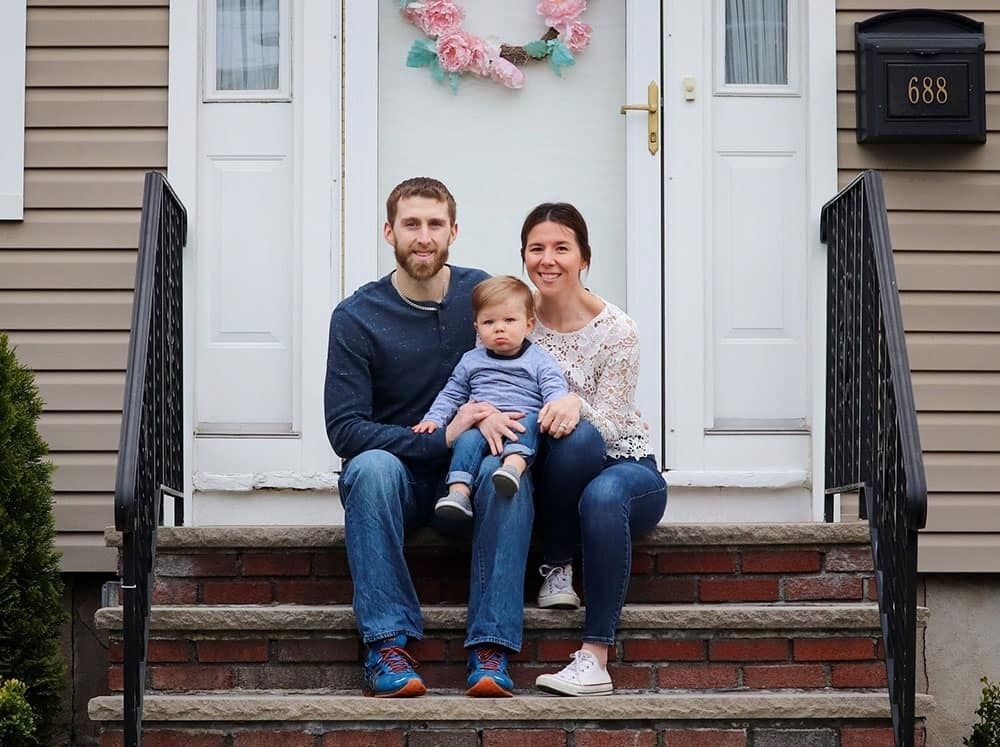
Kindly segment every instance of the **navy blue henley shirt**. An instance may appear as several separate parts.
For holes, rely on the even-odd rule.
[[[334,451],[346,460],[366,450],[380,449],[390,452],[412,467],[426,469],[430,462],[447,462],[449,455],[444,428],[430,434],[415,434],[410,428],[421,420],[464,352],[476,344],[470,293],[476,284],[490,276],[480,270],[452,266],[448,292],[440,304],[423,301],[418,303],[434,310],[415,309],[401,298],[387,276],[364,286],[337,305],[331,316],[325,389],[325,413],[327,434]]]

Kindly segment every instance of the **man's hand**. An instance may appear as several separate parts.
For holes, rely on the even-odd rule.
[[[582,403],[577,395],[570,393],[559,399],[548,403],[542,407],[539,413],[539,431],[557,439],[569,435],[579,423]]]
[[[434,421],[425,420],[411,427],[411,430],[416,433],[427,434],[433,433],[437,430],[438,426]]]
[[[461,406],[448,425],[445,432],[446,444],[450,448],[458,437],[468,429],[477,425],[485,418],[498,411],[492,404],[480,402],[470,402]]]
[[[524,413],[516,412],[503,412],[495,411],[479,422],[478,428],[487,441],[493,455],[499,455],[502,451],[504,438],[510,441],[517,441],[517,433],[524,432],[526,428],[518,420],[524,417]]]

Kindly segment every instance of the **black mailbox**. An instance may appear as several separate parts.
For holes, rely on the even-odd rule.
[[[958,14],[934,10],[905,10],[885,13],[855,24],[856,52],[857,141],[863,143],[888,142],[986,142],[985,104],[985,24]]]

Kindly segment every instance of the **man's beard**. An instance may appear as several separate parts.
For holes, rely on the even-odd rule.
[[[398,245],[394,245],[395,258],[398,265],[414,280],[423,281],[435,276],[443,267],[447,261],[449,254],[447,246],[441,251],[435,253],[434,259],[430,263],[420,262],[411,253],[401,249]]]

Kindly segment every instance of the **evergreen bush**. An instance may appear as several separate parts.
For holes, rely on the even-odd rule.
[[[26,687],[26,699],[32,710],[39,737],[43,739],[50,733],[59,709],[65,669],[59,649],[61,626],[65,617],[62,601],[62,582],[59,573],[59,556],[54,549],[55,531],[52,511],[51,464],[44,459],[48,449],[37,432],[37,422],[43,407],[32,372],[19,364],[5,334],[0,331],[0,677],[20,680]]]
[[[963,745],[970,747],[1000,747],[1000,682],[991,683],[984,676],[981,680],[984,686],[982,692],[980,705],[975,712],[980,719],[973,727],[973,731],[970,737],[963,739]]]
[[[0,743],[6,747],[19,747],[37,744],[35,737],[36,728],[34,715],[26,699],[26,686],[16,678],[4,681],[0,681]]]

